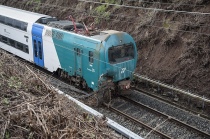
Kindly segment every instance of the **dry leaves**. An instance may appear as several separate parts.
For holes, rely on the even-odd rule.
[[[40,138],[56,138],[60,139],[69,138],[116,138],[107,126],[106,124],[106,120],[99,118],[93,116],[81,110],[81,108],[76,105],[65,97],[56,93],[53,89],[50,89],[48,83],[42,83],[46,81],[40,77],[42,76],[33,73],[24,65],[20,63],[12,56],[0,51],[0,91],[0,138],[14,138],[12,137],[21,138],[35,139]]]

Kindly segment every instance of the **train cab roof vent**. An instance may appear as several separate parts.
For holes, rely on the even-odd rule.
[[[44,18],[40,18],[37,22],[37,23],[46,24],[47,24],[52,21],[57,21],[59,20],[55,17],[42,17]]]

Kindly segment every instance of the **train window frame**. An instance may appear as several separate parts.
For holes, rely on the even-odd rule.
[[[37,48],[37,42],[34,38],[33,40],[34,50],[34,56],[37,57],[38,57],[38,54],[37,51],[38,53]]]
[[[81,54],[82,50],[78,48],[76,48],[76,53],[79,57]]]
[[[131,59],[134,59],[135,57],[134,51],[135,49],[133,44],[132,43],[128,43],[128,44],[119,45],[117,46],[113,46],[108,49],[108,60],[110,64],[115,64],[127,61]],[[120,49],[120,55],[122,55],[117,57],[116,55],[115,55],[117,51],[119,51]],[[131,50],[126,50],[128,48],[132,50],[130,51]]]
[[[6,44],[8,43],[8,38],[4,36],[2,36],[2,42]],[[4,40],[5,39],[7,40]]]
[[[43,56],[42,49],[42,44],[39,40],[38,43],[38,51],[39,49],[38,53],[39,59],[43,60],[41,59],[43,59],[42,54]]]
[[[19,42],[16,43],[16,48],[22,51],[23,51],[23,44]]]
[[[16,45],[16,44],[15,40],[11,39],[8,40],[10,41],[8,41],[10,46],[15,47]]]
[[[24,52],[28,54],[29,54],[29,49],[28,45],[22,43],[9,38],[2,35],[0,35],[0,42],[1,42],[10,46],[14,48]],[[3,41],[2,37],[3,39],[4,37],[5,41]]]
[[[92,65],[94,61],[94,57],[93,59],[94,55],[93,51],[89,51],[89,61]]]
[[[8,17],[6,17],[5,20],[5,24],[9,26],[13,26],[13,19]]]
[[[14,19],[13,22],[13,27],[19,29],[21,29],[21,21]]]
[[[5,16],[0,15],[0,23],[3,23],[4,25],[5,21]]]
[[[26,31],[27,31],[28,23],[24,22],[21,22],[21,30]]]
[[[27,32],[28,24],[27,22],[22,21],[15,19],[11,18],[1,15],[0,16],[0,23],[4,24],[8,26],[12,26],[10,27],[16,28],[20,30],[25,31]],[[20,25],[17,25],[18,22]]]
[[[25,52],[29,54],[29,49],[27,45],[24,45],[24,52]]]

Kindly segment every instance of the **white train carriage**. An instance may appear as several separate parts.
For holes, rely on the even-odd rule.
[[[24,59],[46,68],[50,71],[53,71],[58,68],[60,64],[54,47],[52,39],[43,41],[43,36],[46,25],[45,27],[43,24],[39,26],[39,22],[41,19],[43,23],[46,20],[56,20],[50,16],[31,12],[18,9],[1,5],[0,6],[0,48],[1,48],[18,56]],[[47,46],[44,49],[43,46]],[[44,45],[42,44],[45,43]]]

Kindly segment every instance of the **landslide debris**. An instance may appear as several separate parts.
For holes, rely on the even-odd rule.
[[[0,94],[0,139],[17,138],[21,139],[25,138],[29,139],[48,138],[54,139],[75,138],[117,138],[107,126],[106,120],[101,118],[95,117],[89,114],[84,111],[74,103],[70,101],[65,97],[56,93],[48,84],[42,76],[38,74],[36,74],[28,68],[17,61],[16,58],[0,50]]]

